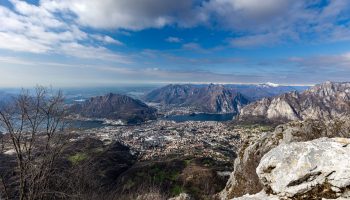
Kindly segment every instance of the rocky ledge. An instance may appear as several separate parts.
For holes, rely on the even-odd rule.
[[[256,170],[260,181],[263,185],[263,189],[260,193],[253,195],[246,195],[232,200],[264,200],[287,199],[309,199],[313,200],[324,199],[350,199],[350,139],[344,138],[320,138],[306,142],[295,142],[288,144],[282,144],[273,149],[263,156],[259,165]]]
[[[220,193],[220,198],[224,200],[231,199],[235,197],[240,197],[246,194],[254,194],[260,192],[263,188],[263,187],[256,172],[256,169],[264,155],[279,145],[284,144],[288,144],[296,142],[304,142],[313,140],[324,137],[333,138],[337,137],[350,138],[350,118],[343,118],[341,119],[327,121],[319,120],[311,120],[292,122],[277,126],[273,132],[266,132],[249,136],[242,135],[242,139],[245,141],[241,146],[240,150],[234,164],[234,169],[228,182],[225,189]]]

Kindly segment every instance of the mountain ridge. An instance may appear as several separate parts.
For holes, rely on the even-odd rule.
[[[316,119],[320,118],[325,119],[331,119],[335,117],[340,117],[350,113],[350,82],[328,82],[330,81],[313,86],[305,91],[300,93],[295,91],[283,94],[276,97],[268,98],[264,98],[256,102],[250,104],[243,108],[238,118],[241,120],[245,120],[253,117],[254,118],[288,121],[293,120]]]
[[[201,112],[220,113],[239,113],[242,107],[251,102],[267,97],[275,96],[290,91],[300,91],[305,89],[306,87],[283,86],[271,83],[264,84],[250,85],[220,84],[170,84],[160,88],[153,90],[145,95],[143,99],[147,102],[156,103],[164,106],[181,107],[194,107]]]
[[[203,112],[214,113],[238,113],[242,107],[248,103],[249,101],[245,96],[238,92],[229,89],[222,85],[211,84],[207,85],[195,85],[187,84],[183,85],[175,84],[171,84],[166,86],[152,91],[145,96],[144,99],[149,102],[159,103],[163,105],[177,106],[182,107],[194,107]]]
[[[140,100],[134,99],[128,96],[119,94],[110,93],[103,96],[92,97],[86,101],[80,103],[76,103],[72,105],[69,109],[71,113],[75,114],[79,114],[81,116],[91,118],[104,118],[114,120],[122,120],[127,122],[125,123],[137,123],[157,118],[156,109],[148,106]]]

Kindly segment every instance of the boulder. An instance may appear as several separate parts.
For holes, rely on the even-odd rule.
[[[253,137],[249,136],[249,137],[242,135],[243,143],[234,164],[234,169],[225,188],[220,194],[220,198],[224,200],[242,196],[246,194],[255,194],[259,192],[263,189],[263,185],[260,183],[258,175],[256,173],[256,169],[259,164],[262,157],[272,149],[280,144],[288,144],[294,142],[308,141],[323,137],[350,137],[350,121],[347,117],[342,119],[338,119],[326,121],[314,120],[297,121],[277,126],[273,132],[262,133]]]
[[[276,195],[266,194],[266,192],[262,191],[256,194],[250,195],[248,194],[241,197],[238,197],[231,200],[281,200],[281,198]],[[339,197],[337,198],[332,200],[349,200],[349,198]],[[301,200],[309,200],[309,198],[304,198]],[[323,200],[331,200],[331,199],[322,198],[322,199]],[[319,199],[320,200],[321,200],[321,198]],[[300,200],[299,198],[298,200]]]
[[[317,200],[336,199],[340,200],[345,199],[350,199],[350,139],[344,138],[322,138],[306,142],[294,142],[290,144],[282,144],[268,152],[262,159],[256,171],[264,188],[260,193],[234,198],[231,200],[275,200],[280,199]]]
[[[164,200],[162,199],[166,200],[165,199],[160,193],[156,192],[150,192],[152,193],[148,193],[137,196],[136,200]]]
[[[234,198],[233,200],[279,200],[278,196],[274,195],[271,195],[267,194],[263,191],[260,192],[256,194],[250,195],[248,194],[241,197]]]
[[[327,198],[333,199],[339,197],[350,197],[350,139],[342,138],[322,138],[306,142],[297,142],[289,144],[282,144],[268,152],[262,159],[256,171],[262,184],[264,185],[264,190],[268,193],[277,195],[282,198],[312,199]]]
[[[169,199],[170,200],[192,200],[192,198],[186,193],[182,193],[177,196]]]

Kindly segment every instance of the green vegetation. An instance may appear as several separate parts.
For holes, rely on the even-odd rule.
[[[187,193],[195,199],[211,199],[212,195],[222,190],[228,179],[217,176],[216,170],[222,171],[225,170],[228,164],[219,162],[207,157],[202,158],[186,157],[182,159],[169,159],[161,161],[147,161],[143,163],[135,164],[129,171],[119,178],[119,185],[122,185],[123,189],[129,192],[142,190],[142,191],[149,187],[154,187],[159,188],[159,191],[171,197],[177,196],[181,193]],[[208,185],[211,185],[210,190],[208,189]]]
[[[184,191],[183,187],[182,187],[178,185],[174,185],[171,189],[171,194],[172,196],[176,196],[184,192]]]
[[[151,175],[153,180],[157,183],[163,183],[165,181],[171,181],[173,182],[178,180],[179,176],[179,171],[175,169],[168,170],[159,168],[160,167],[156,166],[150,170]]]
[[[68,157],[68,160],[74,165],[76,165],[83,161],[87,159],[88,157],[86,153],[84,153],[78,152],[80,153],[77,153],[74,155]]]
[[[98,153],[96,154],[101,153],[105,150],[101,147],[99,147],[92,150],[93,153]]]
[[[185,160],[184,160],[186,168],[188,165],[189,167],[189,163],[190,164],[192,160],[191,159],[187,159]]]
[[[179,179],[179,172],[175,171],[171,171],[170,174],[169,178],[171,181],[175,181]]]
[[[203,165],[209,167],[215,166],[215,161],[214,160],[209,158],[206,158],[202,160]]]
[[[164,181],[167,177],[168,174],[164,171],[163,170],[159,170],[161,171],[157,171],[154,175],[153,178],[156,183],[160,183],[164,182]]]
[[[124,186],[124,188],[129,190],[130,189],[135,185],[135,182],[133,180],[129,179]]]
[[[200,193],[201,195],[201,191],[198,187],[191,185],[193,186],[189,186],[188,190],[188,194],[189,192],[190,194],[198,196]]]

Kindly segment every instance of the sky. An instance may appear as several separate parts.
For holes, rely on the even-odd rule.
[[[350,81],[350,1],[344,0],[168,0],[0,0],[0,87],[24,87],[38,85],[49,85],[57,87],[106,86],[130,84],[179,83],[261,83],[270,82],[287,85],[308,85],[328,81]]]

